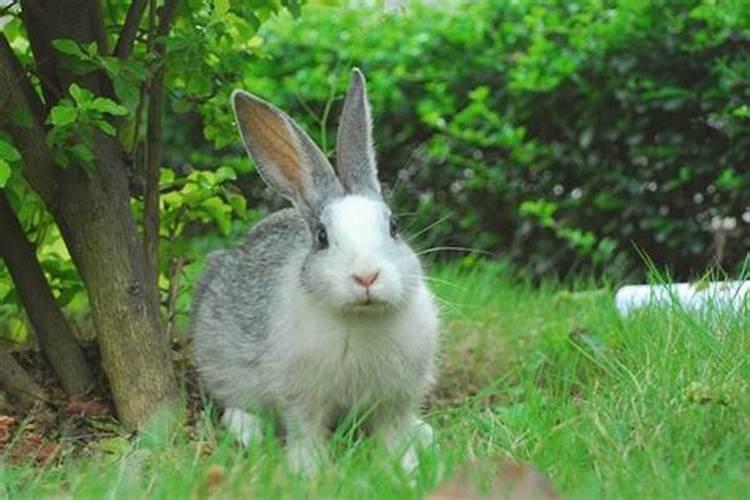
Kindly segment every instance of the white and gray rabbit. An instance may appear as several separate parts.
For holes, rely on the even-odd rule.
[[[194,351],[203,386],[225,409],[222,421],[245,446],[262,435],[257,413],[276,414],[286,437],[286,454],[291,468],[310,473],[326,460],[326,438],[343,415],[361,415],[366,431],[381,438],[409,471],[418,464],[415,446],[432,441],[432,429],[418,417],[420,405],[434,382],[438,344],[438,310],[426,284],[418,257],[400,235],[391,211],[383,199],[377,176],[370,113],[364,76],[355,68],[342,110],[337,139],[337,175],[323,153],[291,118],[271,104],[242,91],[234,91],[232,101],[241,136],[261,176],[269,186],[291,200],[294,207],[271,214],[255,226],[239,248],[211,253],[193,299]]]

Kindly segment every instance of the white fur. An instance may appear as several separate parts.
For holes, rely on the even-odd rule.
[[[437,311],[429,292],[421,281],[411,295],[408,305],[392,314],[362,315],[346,318],[334,311],[323,309],[298,287],[287,286],[279,298],[278,310],[274,312],[274,352],[269,356],[276,360],[276,373],[283,374],[274,392],[296,394],[300,399],[295,402],[296,411],[307,412],[307,418],[324,420],[339,409],[358,409],[366,413],[379,403],[386,414],[380,419],[384,425],[394,423],[385,436],[386,445],[395,450],[407,439],[418,420],[415,415],[422,397],[429,390],[434,378],[434,354],[437,348]],[[326,432],[325,425],[314,423],[303,432],[323,434],[307,444],[313,450],[318,450]],[[405,469],[412,470],[416,465],[416,455],[412,445],[404,453],[402,461]],[[291,457],[291,464],[300,464],[308,471],[310,460]],[[295,279],[295,275],[285,277],[290,285]],[[294,452],[305,454],[296,447]]]
[[[325,457],[324,444],[331,418],[339,412],[353,410],[366,414],[377,407],[371,419],[374,434],[380,433],[387,447],[402,454],[403,467],[409,471],[417,465],[414,445],[431,441],[431,429],[416,417],[419,404],[434,382],[435,358],[438,341],[438,310],[422,279],[416,279],[410,290],[405,290],[405,281],[398,265],[382,258],[383,247],[400,243],[389,242],[388,219],[384,204],[351,195],[332,205],[328,224],[332,265],[321,267],[330,281],[325,290],[341,281],[335,290],[336,300],[321,307],[320,297],[301,288],[299,273],[307,252],[300,252],[287,262],[281,285],[273,301],[271,331],[260,371],[276,375],[270,379],[250,376],[236,381],[238,393],[254,396],[246,405],[269,407],[280,414],[287,429],[289,462],[293,468],[310,473]],[[374,296],[393,306],[362,312],[374,306],[356,306],[363,290],[349,275],[373,268],[381,273],[372,290]],[[244,443],[247,439],[244,424],[236,424],[241,429],[236,433]],[[398,252],[409,252],[402,259],[417,259],[405,245]]]

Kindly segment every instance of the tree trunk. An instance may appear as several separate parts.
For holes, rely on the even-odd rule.
[[[142,244],[130,211],[128,186],[123,165],[118,161],[119,147],[101,136],[96,146],[97,172],[91,179],[80,169],[71,170],[62,180],[60,187],[60,204],[57,214],[58,223],[87,288],[100,347],[104,369],[108,377],[119,416],[127,426],[137,426],[156,409],[159,404],[175,396],[175,384],[168,342],[160,327],[158,304],[155,299],[156,294],[147,287],[152,286],[148,276]]]
[[[10,394],[15,397],[22,406],[29,406],[37,401],[46,399],[44,392],[39,386],[14,359],[9,353],[0,351],[0,387]]]
[[[0,253],[8,268],[23,306],[38,338],[41,349],[68,394],[75,395],[83,395],[93,387],[93,378],[80,348],[76,342],[70,327],[54,298],[36,256],[33,245],[29,242],[4,193],[0,189],[0,232],[3,236],[0,240]]]
[[[115,139],[99,133],[95,140],[96,167],[90,177],[80,168],[72,165],[65,170],[53,168],[56,180],[55,193],[43,197],[58,224],[87,289],[104,368],[111,386],[114,401],[123,424],[129,427],[138,427],[164,403],[175,398],[176,388],[168,341],[160,330],[159,307],[147,276],[145,253],[130,210],[126,165],[121,147]],[[74,81],[100,95],[106,94],[109,84],[101,74],[95,73],[81,77],[68,73],[58,63],[57,54],[50,44],[52,40],[60,38],[74,39],[85,44],[95,41],[103,23],[95,4],[99,0],[24,0],[22,4],[23,16],[45,96],[50,107]],[[14,139],[19,146],[33,130],[10,127]],[[29,168],[30,153],[21,146],[25,169]],[[30,180],[35,190],[40,187]]]

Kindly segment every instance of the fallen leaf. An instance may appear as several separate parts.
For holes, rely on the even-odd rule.
[[[440,485],[433,493],[428,496],[426,500],[556,500],[560,498],[549,480],[542,474],[529,465],[515,463],[501,458],[493,458],[471,461],[462,467],[454,474]]]
[[[4,415],[0,415],[0,453],[4,450],[6,445],[10,442],[16,425],[16,420],[12,417]]]
[[[60,448],[58,444],[47,440],[40,435],[30,430],[25,430],[10,449],[10,458],[13,463],[20,464],[26,463],[32,460],[41,465],[46,464],[57,455]]]
[[[72,416],[74,415],[88,417],[98,417],[108,415],[109,411],[108,407],[99,401],[93,400],[85,401],[72,399],[65,405],[64,409],[67,414]]]

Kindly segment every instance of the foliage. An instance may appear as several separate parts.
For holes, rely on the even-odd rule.
[[[65,37],[51,41],[62,68],[84,78],[99,74],[106,75],[112,86],[113,96],[96,95],[84,85],[71,83],[62,97],[49,104],[46,142],[51,148],[59,168],[81,168],[90,176],[97,168],[97,134],[116,136],[131,165],[132,214],[141,223],[143,212],[144,166],[147,152],[147,131],[145,116],[150,88],[157,72],[165,68],[165,86],[168,90],[168,127],[173,126],[172,112],[183,113],[199,110],[208,117],[219,117],[228,129],[233,126],[226,104],[229,82],[236,81],[262,45],[256,30],[284,8],[298,16],[301,3],[294,1],[262,0],[252,2],[196,1],[180,2],[171,32],[165,39],[166,57],[154,57],[151,41],[145,39],[157,18],[147,12],[141,24],[144,36],[137,40],[129,57],[124,58],[103,49],[100,43],[82,43]],[[247,210],[245,199],[233,185],[238,180],[234,169],[248,170],[248,164],[239,157],[219,163],[204,161],[204,171],[195,171],[182,162],[168,163],[175,155],[168,154],[161,171],[159,283],[164,316],[185,323],[190,292],[181,281],[182,275],[194,275],[199,271],[192,262],[220,242],[210,235],[194,242],[194,236],[218,229],[220,238],[236,237],[248,221],[258,217],[256,210]],[[23,162],[10,136],[0,130],[0,188],[4,188],[22,224],[38,250],[38,255],[56,299],[75,317],[87,311],[86,292],[54,221],[22,175]],[[0,269],[0,337],[21,341],[27,338],[26,327],[9,274],[3,265]],[[2,32],[20,61],[34,74],[34,60],[19,5],[6,10]],[[104,17],[112,21],[107,29],[107,47],[115,47],[131,1],[119,0],[105,3]],[[28,129],[31,118],[24,109],[10,109],[9,119],[16,124]],[[166,147],[169,151],[170,130],[164,130]],[[233,130],[225,136],[226,143],[236,138]],[[40,92],[41,82],[33,78],[31,82]],[[212,136],[210,126],[205,129],[208,137]]]
[[[127,109],[110,99],[103,97],[95,97],[93,93],[72,83],[68,91],[72,99],[65,98],[60,101],[51,109],[48,120],[51,128],[46,141],[54,149],[56,162],[60,167],[65,168],[71,163],[71,159],[76,162],[89,173],[94,167],[96,157],[93,151],[95,137],[93,131],[95,127],[110,136],[116,135],[116,128],[107,120],[107,116],[121,116],[127,114]]]
[[[750,484],[747,428],[750,422],[749,314],[742,312],[696,319],[677,306],[647,310],[623,321],[614,309],[610,290],[590,290],[583,284],[566,290],[545,281],[539,288],[518,282],[497,264],[481,263],[473,267],[455,265],[433,270],[435,289],[442,302],[447,303],[442,375],[426,418],[433,425],[439,446],[422,454],[422,464],[415,479],[400,473],[396,463],[370,439],[361,440],[344,431],[335,435],[335,463],[317,478],[302,478],[287,472],[279,440],[271,439],[245,452],[234,444],[225,429],[215,427],[208,408],[186,429],[170,433],[156,421],[135,440],[114,434],[118,428],[99,423],[112,437],[89,443],[79,457],[69,452],[43,466],[9,462],[0,468],[0,491],[12,498],[174,498],[421,498],[439,482],[442,471],[450,474],[462,461],[479,456],[501,456],[533,465],[549,476],[563,498],[600,499],[746,498]],[[80,438],[68,439],[65,428],[60,428],[64,452]]]
[[[10,178],[11,172],[11,162],[18,162],[21,158],[20,154],[12,144],[11,141],[0,136],[0,188],[4,187]]]
[[[381,169],[400,210],[412,213],[411,227],[419,229],[441,220],[422,236],[424,244],[465,246],[503,253],[538,274],[596,270],[633,278],[642,268],[638,251],[648,254],[659,266],[668,266],[675,276],[688,277],[706,267],[720,253],[728,269],[741,263],[750,244],[750,125],[747,103],[750,98],[750,12],[741,0],[725,2],[649,0],[526,2],[486,0],[462,4],[459,9],[415,6],[402,15],[386,15],[379,11],[309,8],[298,22],[274,22],[261,32],[268,55],[249,66],[243,85],[301,118],[307,129],[330,151],[335,140],[335,117],[351,65],[360,65],[368,76]],[[716,247],[724,235],[728,237],[720,252]]]

